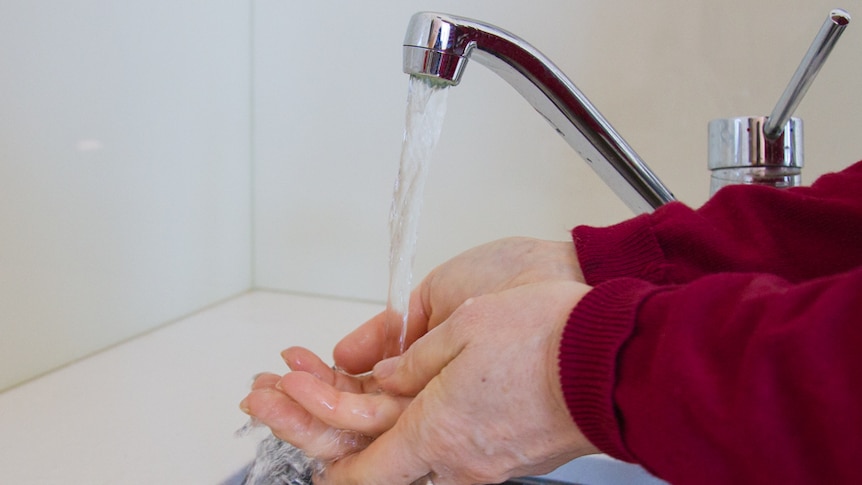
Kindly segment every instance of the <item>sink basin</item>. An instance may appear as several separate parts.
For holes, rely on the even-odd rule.
[[[516,480],[546,480],[544,481],[532,481],[512,482],[527,485],[537,484],[554,485],[564,484],[595,485],[669,485],[664,481],[651,475],[640,466],[615,459],[603,454],[585,456],[574,460],[560,467],[556,470],[546,475],[540,477]]]
[[[545,476],[516,478],[508,480],[502,485],[667,485],[667,483],[647,473],[642,467],[610,458],[606,455],[592,455],[576,459]],[[246,474],[246,469],[244,468],[218,485],[241,485]]]

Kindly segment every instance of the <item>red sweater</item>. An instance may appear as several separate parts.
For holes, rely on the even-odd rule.
[[[560,350],[561,382],[573,419],[593,444],[612,456],[637,463],[673,484],[763,484],[862,483],[862,165],[861,161],[840,173],[823,176],[811,186],[784,190],[754,186],[736,186],[723,189],[697,211],[676,202],[609,228],[576,227],[573,235],[584,274],[594,289],[573,309]]]

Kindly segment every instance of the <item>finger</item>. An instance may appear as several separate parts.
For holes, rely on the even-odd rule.
[[[301,372],[292,372],[281,378],[280,388],[313,416],[334,428],[354,430],[366,435],[377,436],[392,427],[411,400],[410,398],[397,397],[381,393],[355,393],[341,391],[309,374]]]
[[[243,402],[244,410],[259,421],[268,426],[275,436],[300,448],[310,457],[327,461],[336,459],[365,447],[371,439],[358,433],[337,429],[327,425],[310,414],[300,405],[285,394],[275,389],[259,389],[251,392]]]
[[[275,374],[269,373],[262,373],[255,376],[255,377],[251,387],[252,390],[268,388],[274,388],[275,385],[280,379],[282,377]]]
[[[354,393],[375,393],[381,389],[372,376],[366,375],[354,376],[330,367],[312,352],[300,347],[292,347],[282,352],[282,356],[291,370],[308,373],[339,390]]]
[[[328,365],[314,353],[307,349],[302,347],[291,347],[281,351],[281,356],[284,361],[292,371],[300,371],[309,373],[326,382],[333,384],[335,380],[334,372],[331,366]]]
[[[334,348],[333,355],[336,365],[352,374],[360,374],[370,371],[377,362],[386,357],[400,355],[400,344],[403,322],[403,318],[388,309],[376,315],[343,338]],[[411,294],[409,306],[407,327],[404,338],[404,347],[408,349],[410,345],[427,332],[428,326],[428,319],[425,304],[420,290],[416,290]]]
[[[463,345],[458,340],[454,332],[454,326],[443,323],[415,342],[402,356],[383,360],[375,366],[372,374],[381,389],[390,394],[401,396],[415,396],[455,358],[463,350]]]
[[[281,353],[282,358],[291,370],[308,373],[320,380],[339,389],[354,392],[362,392],[363,388],[363,383],[361,379],[337,371],[325,363],[315,354],[309,350],[301,347],[292,347],[285,350]]]
[[[369,371],[375,363],[381,359],[385,352],[385,338],[386,312],[381,312],[354,330],[337,343],[333,351],[333,357],[337,366],[352,374],[359,374]]]

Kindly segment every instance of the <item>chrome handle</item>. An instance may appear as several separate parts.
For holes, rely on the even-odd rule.
[[[834,9],[830,13],[805,55],[768,119],[763,129],[764,135],[772,141],[780,136],[785,125],[793,113],[834,46],[851,19],[850,15],[843,9]]]

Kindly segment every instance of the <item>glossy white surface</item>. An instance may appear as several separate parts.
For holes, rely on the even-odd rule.
[[[0,6],[0,249],[0,389],[167,322],[249,288],[251,281],[250,259],[249,8],[244,2],[223,1],[194,2],[165,0],[122,2],[83,0],[4,0]]]
[[[326,356],[336,341],[363,320],[380,310],[377,305],[258,292],[239,297],[105,351],[0,394],[0,482],[20,484],[217,484],[249,462],[254,455],[255,440],[236,438],[233,433],[246,421],[238,406],[254,374],[263,371],[284,371],[278,352],[291,345],[304,345]]]

